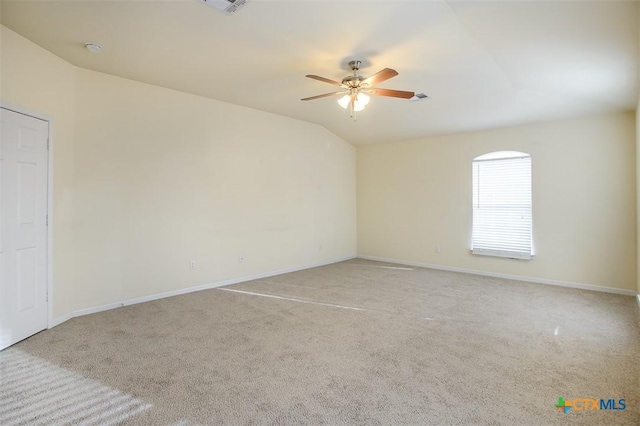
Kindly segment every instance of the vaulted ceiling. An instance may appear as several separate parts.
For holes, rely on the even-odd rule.
[[[251,0],[235,14],[227,15],[196,0],[154,1],[57,1],[1,0],[1,23],[76,66],[316,123],[354,144],[385,142],[441,134],[635,109],[638,101],[639,41],[639,10],[637,1],[363,1]],[[420,101],[374,97],[355,123],[336,102],[337,96],[303,103],[300,98],[333,91],[335,87],[303,77],[312,73],[339,81],[349,73],[347,63],[352,59],[363,60],[361,74],[368,76],[388,66],[400,73],[380,87],[426,93],[430,98]],[[92,54],[83,47],[85,41],[95,41],[104,45],[100,54]]]

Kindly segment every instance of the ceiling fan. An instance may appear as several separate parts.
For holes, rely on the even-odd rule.
[[[334,85],[347,90],[338,91],[314,96],[301,99],[303,101],[313,100],[343,94],[343,96],[338,101],[341,107],[350,109],[350,114],[354,121],[356,118],[355,113],[363,110],[370,100],[369,94],[374,95],[408,99],[414,97],[414,92],[387,89],[371,87],[377,84],[396,76],[398,72],[390,68],[386,68],[367,78],[357,74],[362,62],[359,60],[352,60],[348,64],[354,74],[346,77],[340,82],[315,75],[306,75],[306,77]]]

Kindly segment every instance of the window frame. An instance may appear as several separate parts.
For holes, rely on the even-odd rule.
[[[472,209],[471,254],[476,255],[525,260],[532,260],[535,256],[533,232],[533,163],[531,154],[518,151],[495,151],[475,157],[472,162]],[[489,179],[489,183],[482,187],[482,176]],[[517,160],[526,160],[522,166],[517,165]],[[511,179],[502,175],[511,171]],[[481,164],[485,164],[483,173]]]

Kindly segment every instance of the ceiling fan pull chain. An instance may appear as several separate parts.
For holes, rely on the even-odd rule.
[[[357,91],[354,95],[352,92],[350,104],[351,117],[355,123],[357,120],[357,112],[355,109],[355,102],[357,95]]]

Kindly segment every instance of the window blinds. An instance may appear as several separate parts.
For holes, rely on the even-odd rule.
[[[478,157],[473,162],[473,208],[472,253],[477,254],[530,260],[533,256],[532,233],[531,156],[521,153],[518,157],[500,158],[493,158],[489,155]]]

